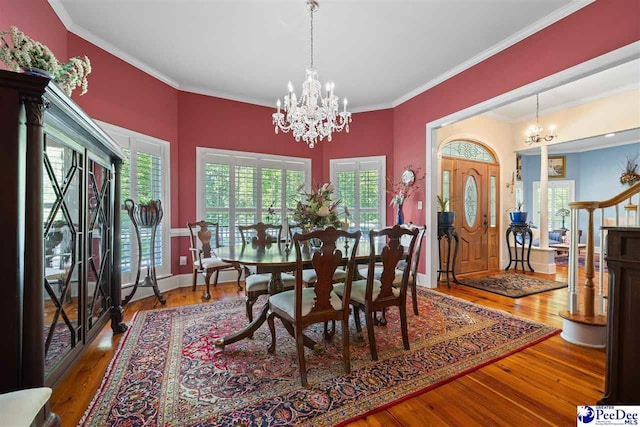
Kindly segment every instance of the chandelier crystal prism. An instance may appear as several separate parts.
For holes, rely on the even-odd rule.
[[[277,100],[277,112],[272,114],[276,134],[281,130],[286,133],[292,131],[296,141],[302,140],[311,148],[326,137],[328,141],[332,141],[332,132],[341,132],[344,128],[349,133],[349,124],[352,120],[351,113],[347,111],[347,97],[343,101],[343,110],[339,111],[339,99],[334,93],[334,82],[327,83],[325,97],[322,96],[322,86],[318,78],[318,71],[314,68],[313,57],[313,14],[318,10],[319,6],[316,0],[308,0],[306,4],[310,14],[310,67],[306,69],[306,75],[303,83],[301,96],[299,101],[294,91],[292,83],[288,82],[288,93],[284,98],[284,105],[281,104],[280,99]]]
[[[556,129],[555,125],[551,125],[549,130],[551,134],[543,135],[544,129],[539,123],[539,96],[540,95],[536,94],[536,124],[531,126],[525,133],[526,137],[525,142],[528,146],[529,145],[543,141],[551,141],[557,138]]]

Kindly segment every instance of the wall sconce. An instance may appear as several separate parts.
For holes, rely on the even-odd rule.
[[[512,172],[512,177],[511,182],[507,182],[505,186],[511,190],[511,194],[513,194],[513,192],[515,184],[515,172]]]

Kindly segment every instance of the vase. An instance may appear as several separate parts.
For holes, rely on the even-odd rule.
[[[397,223],[398,225],[402,225],[404,222],[403,206],[402,204],[398,204],[397,207]]]

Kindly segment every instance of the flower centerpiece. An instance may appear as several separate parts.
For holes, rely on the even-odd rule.
[[[297,192],[300,199],[297,203],[296,207],[291,209],[293,220],[305,230],[310,230],[317,227],[333,226],[340,229],[343,225],[343,221],[339,218],[338,209],[341,201],[335,198],[334,194],[335,188],[331,183],[326,183],[320,186],[314,185],[309,193],[304,191],[304,184],[298,187]],[[345,207],[344,215],[348,218],[348,212]]]
[[[26,70],[24,71],[37,70],[43,71],[57,83],[67,95],[71,96],[72,91],[78,87],[82,88],[81,95],[87,92],[88,84],[87,77],[91,72],[91,66],[89,58],[76,56],[71,58],[65,63],[60,63],[51,50],[46,46],[30,38],[13,25],[10,30],[0,32],[0,60],[13,71]],[[9,35],[11,44],[4,37]]]
[[[638,171],[638,166],[637,162],[638,154],[627,158],[626,164],[620,177],[620,184],[631,186],[640,181],[640,174]]]

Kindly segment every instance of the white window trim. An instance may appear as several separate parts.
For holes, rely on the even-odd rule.
[[[540,181],[533,181],[532,184],[532,205],[533,210],[532,215],[532,220],[536,226],[540,227],[540,217],[539,208],[540,202],[536,196],[540,187]],[[567,187],[569,188],[569,202],[575,201],[575,180],[554,180],[556,179],[548,181],[548,188]]]
[[[159,154],[162,160],[163,164],[167,166],[163,171],[162,183],[163,187],[163,196],[161,199],[163,207],[162,232],[162,247],[163,253],[162,266],[157,269],[157,276],[165,276],[171,274],[171,190],[170,185],[171,181],[170,170],[170,142],[124,128],[108,123],[96,120],[99,126],[123,148],[129,148],[131,139],[136,140],[136,143],[154,147],[157,149],[155,154]],[[135,233],[132,233],[131,246],[131,251],[138,251]],[[132,266],[130,281],[131,283],[122,283],[123,287],[132,284],[135,279],[135,267]],[[140,281],[142,281],[146,275],[146,271],[141,271],[140,276]],[[132,167],[131,173],[134,174],[134,168]],[[126,212],[121,212],[121,215],[126,215]],[[119,201],[122,204],[124,200]]]
[[[378,162],[380,166],[379,181],[380,195],[378,205],[378,210],[380,219],[381,227],[386,226],[386,163],[386,156],[368,156],[365,157],[330,159],[330,180],[337,185],[336,169],[339,164],[351,163],[355,163],[355,171],[360,172],[360,163],[373,162]],[[355,183],[357,189],[359,186],[359,182],[357,179]]]
[[[237,165],[248,165],[260,167],[269,167],[269,162],[276,162],[288,164],[292,166],[290,170],[298,169],[304,171],[305,177],[305,188],[309,189],[311,185],[311,171],[312,161],[308,158],[285,156],[241,151],[227,150],[203,147],[196,147],[196,209],[197,221],[206,218],[205,195],[205,181],[204,170],[208,158],[212,156],[230,158],[230,164]],[[263,207],[262,198],[262,193],[259,188],[256,200],[258,211]],[[236,210],[234,206],[230,206],[229,211],[229,218],[235,218]],[[230,184],[230,195],[234,194],[235,181],[232,176]],[[282,194],[285,195],[285,178],[282,181]],[[282,207],[286,209],[286,205]],[[247,209],[243,208],[240,211]]]

